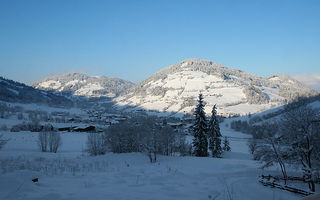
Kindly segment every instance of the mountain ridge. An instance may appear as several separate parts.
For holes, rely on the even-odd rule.
[[[40,90],[24,84],[22,83],[7,79],[3,77],[0,77],[0,100],[5,102],[20,103],[37,103],[50,105],[55,106],[63,106],[61,107],[69,106],[73,106],[73,102],[69,99],[64,96],[55,94],[51,92]]]
[[[113,98],[115,108],[125,111],[134,111],[139,110],[150,111],[174,116],[179,115],[192,114],[194,108],[196,104],[199,93],[203,93],[207,106],[207,113],[211,112],[210,107],[217,105],[219,114],[225,116],[230,116],[243,115],[260,112],[275,107],[280,106],[297,99],[301,97],[310,97],[319,94],[288,75],[274,75],[267,77],[262,77],[250,74],[241,70],[226,67],[213,61],[194,58],[190,58],[169,66],[165,67],[144,80],[136,84],[117,78],[110,78],[103,76],[90,76],[79,73],[70,73],[59,75],[50,76],[40,81],[33,85],[34,89],[38,89],[43,94],[53,94],[57,96],[63,96],[72,101],[76,96],[83,96],[87,98],[103,97],[107,97],[108,101]],[[10,93],[10,88],[3,93]]]
[[[122,93],[126,90],[134,85],[134,83],[118,78],[110,78],[103,76],[90,76],[80,73],[65,73],[67,74],[54,75],[46,78],[34,84],[33,87],[40,89],[47,90],[54,90],[65,94],[81,96],[90,97],[113,97],[117,96]]]
[[[161,112],[184,113],[192,114],[192,109],[196,103],[196,99],[199,93],[203,93],[210,105],[217,104],[221,114],[225,115],[244,114],[248,114],[248,112],[257,112],[292,101],[300,97],[306,97],[316,95],[317,93],[288,75],[275,75],[267,77],[261,77],[247,73],[238,69],[229,68],[213,61],[191,58],[166,67],[140,82],[128,90],[122,95],[115,99],[116,104],[126,107],[126,105],[142,107],[148,110],[153,110]],[[241,107],[246,113],[241,111]],[[249,108],[251,106],[257,109]]]

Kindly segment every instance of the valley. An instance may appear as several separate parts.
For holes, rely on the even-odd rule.
[[[115,78],[91,77],[77,73],[53,76],[36,83],[32,87],[13,81],[1,77],[0,128],[1,136],[0,140],[4,142],[0,151],[1,171],[0,186],[6,192],[0,192],[0,199],[75,199],[102,198],[106,195],[112,199],[218,199],[222,200],[241,199],[299,199],[303,196],[277,189],[266,187],[258,182],[261,174],[271,174],[281,176],[281,169],[276,163],[262,169],[263,160],[258,160],[251,146],[257,143],[264,145],[267,139],[274,138],[274,134],[266,139],[261,132],[265,126],[278,126],[269,123],[279,122],[291,110],[305,106],[319,112],[320,104],[319,94],[315,91],[288,76],[276,75],[267,78],[251,75],[236,69],[231,69],[210,61],[195,59],[187,59],[177,64],[169,66],[137,84]],[[230,143],[231,151],[223,150],[221,158],[203,157],[194,157],[193,148],[195,119],[194,111],[198,104],[199,93],[203,94],[204,112],[209,123],[211,110],[216,105],[217,118],[222,137]],[[57,153],[40,151],[41,144],[40,133],[53,133],[58,134],[61,141]],[[288,173],[297,176],[303,174],[300,167],[288,166]],[[289,185],[308,191],[308,185],[293,182]],[[38,178],[40,182],[34,183],[29,180]],[[92,145],[103,150],[95,152]],[[318,182],[315,191],[319,190]],[[155,157],[153,161],[152,152]]]
[[[0,0],[0,200],[242,200],[320,200],[320,0],[304,0],[261,1],[253,0],[211,0],[207,1],[185,0],[156,1],[144,0],[97,0],[64,0]]]

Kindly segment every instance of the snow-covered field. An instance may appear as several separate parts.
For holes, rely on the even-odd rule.
[[[173,157],[159,156],[157,163],[151,164],[146,155],[140,153],[120,154],[109,153],[103,156],[91,157],[82,151],[86,148],[86,133],[62,133],[63,144],[57,153],[40,153],[37,147],[37,133],[23,132],[16,133],[4,132],[5,138],[11,139],[0,152],[1,169],[0,178],[0,199],[47,200],[74,199],[162,199],[193,199],[247,200],[294,199],[300,199],[301,196],[263,186],[258,181],[258,176],[262,173],[268,174],[270,172],[259,170],[259,164],[251,159],[246,146],[246,140],[249,136],[232,130],[221,124],[222,134],[232,137],[230,142],[232,151],[227,153],[222,159],[187,157]],[[34,183],[30,180],[38,177],[40,182]]]

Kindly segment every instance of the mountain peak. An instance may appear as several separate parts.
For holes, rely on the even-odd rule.
[[[189,58],[187,59],[186,59],[180,62],[181,63],[187,63],[191,65],[196,64],[208,63],[212,63],[212,61],[198,58]]]
[[[178,63],[179,66],[183,68],[183,67],[192,66],[208,66],[221,65],[212,61],[198,58],[189,58],[187,59],[186,59]]]

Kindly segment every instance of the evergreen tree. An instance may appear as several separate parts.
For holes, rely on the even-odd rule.
[[[202,157],[208,156],[208,143],[206,134],[207,130],[207,124],[204,110],[204,106],[203,97],[201,93],[199,95],[198,104],[196,108],[194,113],[195,117],[195,122],[193,126],[193,131],[194,137],[193,142],[194,152],[195,156]]]
[[[223,150],[226,151],[231,151],[231,147],[230,147],[228,138],[225,136],[224,139],[223,143],[224,145]]]
[[[214,107],[212,109],[212,113],[210,121],[209,120],[208,130],[207,137],[208,135],[209,148],[212,153],[212,157],[216,157],[220,158],[222,153],[221,140],[222,135],[221,135],[220,131],[219,122],[217,118],[216,107],[216,105],[214,105]]]

